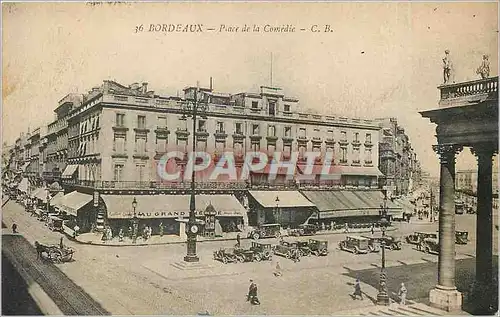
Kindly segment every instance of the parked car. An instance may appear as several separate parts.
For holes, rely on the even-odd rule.
[[[243,263],[244,262],[249,262],[260,261],[260,257],[256,257],[255,255],[256,255],[254,251],[250,249],[236,248],[234,250],[234,254],[235,254],[239,262]]]
[[[465,203],[463,201],[459,200],[455,200],[455,214],[464,214],[465,207]]]
[[[292,236],[300,236],[315,235],[318,230],[318,228],[316,225],[312,224],[302,224],[297,227],[299,228],[291,229],[289,231],[289,235]]]
[[[341,241],[339,244],[340,249],[346,251],[352,252],[356,254],[365,254],[369,252],[369,240],[360,236],[347,236],[345,240]]]
[[[281,224],[264,224],[260,225],[256,228],[248,233],[248,238],[252,238],[256,240],[260,239],[261,238],[280,237],[281,228]]]
[[[421,244],[420,250],[425,252],[428,253],[439,254],[439,240],[436,238],[424,238]]]
[[[455,234],[455,243],[458,244],[467,244],[469,240],[468,239],[468,232],[466,231],[456,231]]]
[[[383,237],[379,237],[384,240],[385,240],[385,246],[391,250],[401,250],[402,248],[402,243],[400,238],[393,236],[385,236]]]
[[[234,249],[228,248],[221,248],[218,250],[214,251],[213,255],[214,259],[214,260],[218,260],[224,263],[225,264],[238,262],[238,259],[235,253],[234,254]]]
[[[280,243],[279,244],[274,246],[273,250],[274,254],[286,257],[288,259],[297,259],[300,257],[300,253],[297,244],[292,243],[285,241],[280,241]]]
[[[308,256],[311,254],[311,250],[307,241],[294,241],[296,242],[292,242],[292,244],[296,245],[299,251],[300,256]]]
[[[361,236],[364,238],[368,239],[368,248],[370,252],[380,252],[381,246],[381,244],[378,238],[367,236]]]
[[[273,245],[264,243],[256,242],[252,242],[252,245],[250,249],[255,253],[255,257],[257,261],[266,260],[272,260],[272,246]]]
[[[308,244],[312,254],[316,255],[317,256],[326,256],[328,253],[328,241],[323,240],[309,239]]]
[[[63,219],[60,218],[56,216],[49,216],[48,224],[48,228],[52,231],[57,231],[62,232],[63,230]]]
[[[438,238],[438,233],[436,232],[413,232],[415,233],[409,235],[405,238],[408,243],[413,244],[419,245],[425,238]]]

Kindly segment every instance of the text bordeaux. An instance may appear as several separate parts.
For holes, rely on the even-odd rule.
[[[151,32],[180,32],[199,33],[203,32],[203,24],[150,24],[149,27],[148,31]]]

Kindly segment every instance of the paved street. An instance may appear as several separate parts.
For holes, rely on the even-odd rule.
[[[375,297],[377,292],[375,288],[380,254],[356,255],[338,250],[337,244],[346,235],[339,234],[318,237],[328,240],[330,253],[327,257],[307,257],[296,263],[281,257],[274,257],[272,262],[229,264],[225,265],[212,259],[212,252],[221,247],[232,247],[235,241],[204,242],[198,245],[198,253],[202,261],[208,268],[196,271],[184,271],[174,268],[171,264],[182,259],[185,253],[185,245],[158,245],[139,247],[115,247],[78,244],[65,239],[65,243],[76,249],[75,261],[57,265],[66,275],[102,305],[104,309],[114,314],[195,314],[204,311],[216,314],[330,314],[339,311],[374,305],[370,300],[354,301],[349,295],[353,290],[353,282],[357,276],[361,279],[363,292],[369,297]],[[391,283],[408,282],[411,298],[425,298],[428,291],[437,281],[437,256],[423,253],[405,244],[402,251],[386,251],[387,263],[394,277]],[[31,244],[37,240],[47,243],[58,243],[61,234],[52,232],[41,222],[30,216],[16,203],[10,201],[3,208],[3,220],[9,229],[14,219],[19,226],[19,230]],[[475,215],[459,215],[457,219],[457,230],[468,230],[472,241],[464,246],[457,245],[457,258],[472,264],[475,251]],[[437,231],[437,223],[414,223],[394,223],[399,228],[394,234],[400,236],[416,231]],[[260,306],[252,306],[244,300],[251,277],[259,284]],[[285,273],[281,278],[275,278],[272,273],[278,259]],[[248,246],[251,242],[245,239],[242,246]],[[471,264],[467,264],[464,269],[470,271]],[[497,250],[497,230],[494,237]],[[265,242],[276,243],[272,238]]]

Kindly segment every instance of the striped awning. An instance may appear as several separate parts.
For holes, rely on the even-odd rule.
[[[315,204],[310,201],[305,197],[298,191],[249,191],[250,195],[264,208],[274,208],[278,205],[280,208],[297,207],[315,207]]]
[[[338,191],[302,191],[303,195],[306,197],[317,206],[319,213],[319,218],[343,217],[352,216],[375,216],[380,214],[381,206],[383,203],[383,195],[381,191],[374,190],[370,191],[354,190],[352,191],[340,190]],[[402,212],[402,209],[391,201],[387,201],[388,214],[396,214]]]
[[[61,176],[61,177],[66,179],[67,178],[71,178],[78,168],[78,165],[68,165],[63,172]]]

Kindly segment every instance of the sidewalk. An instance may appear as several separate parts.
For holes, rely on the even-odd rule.
[[[113,240],[102,241],[102,233],[84,233],[77,236],[75,240],[73,236],[73,230],[65,227],[64,232],[69,239],[84,244],[88,244],[100,246],[111,246],[115,247],[126,246],[139,246],[156,245],[179,244],[186,243],[186,236],[182,237],[175,235],[165,235],[162,237],[155,235],[146,241],[142,237],[138,237],[135,244],[132,243],[130,238],[124,238],[124,241],[119,242],[117,237],[113,237]],[[196,237],[198,242],[229,241],[236,240],[237,232],[232,232],[230,233],[224,233],[225,237],[208,238],[201,236]],[[315,236],[341,234],[350,234],[369,233],[371,228],[366,228],[364,229],[350,229],[349,233],[345,233],[343,230],[323,231],[318,232]],[[247,237],[246,232],[240,232],[241,240],[251,239]],[[395,227],[389,227],[385,232],[389,232],[397,230]],[[374,232],[380,232],[380,229],[376,228]],[[306,236],[309,237],[315,237],[313,236]],[[286,238],[287,234],[284,235]]]

